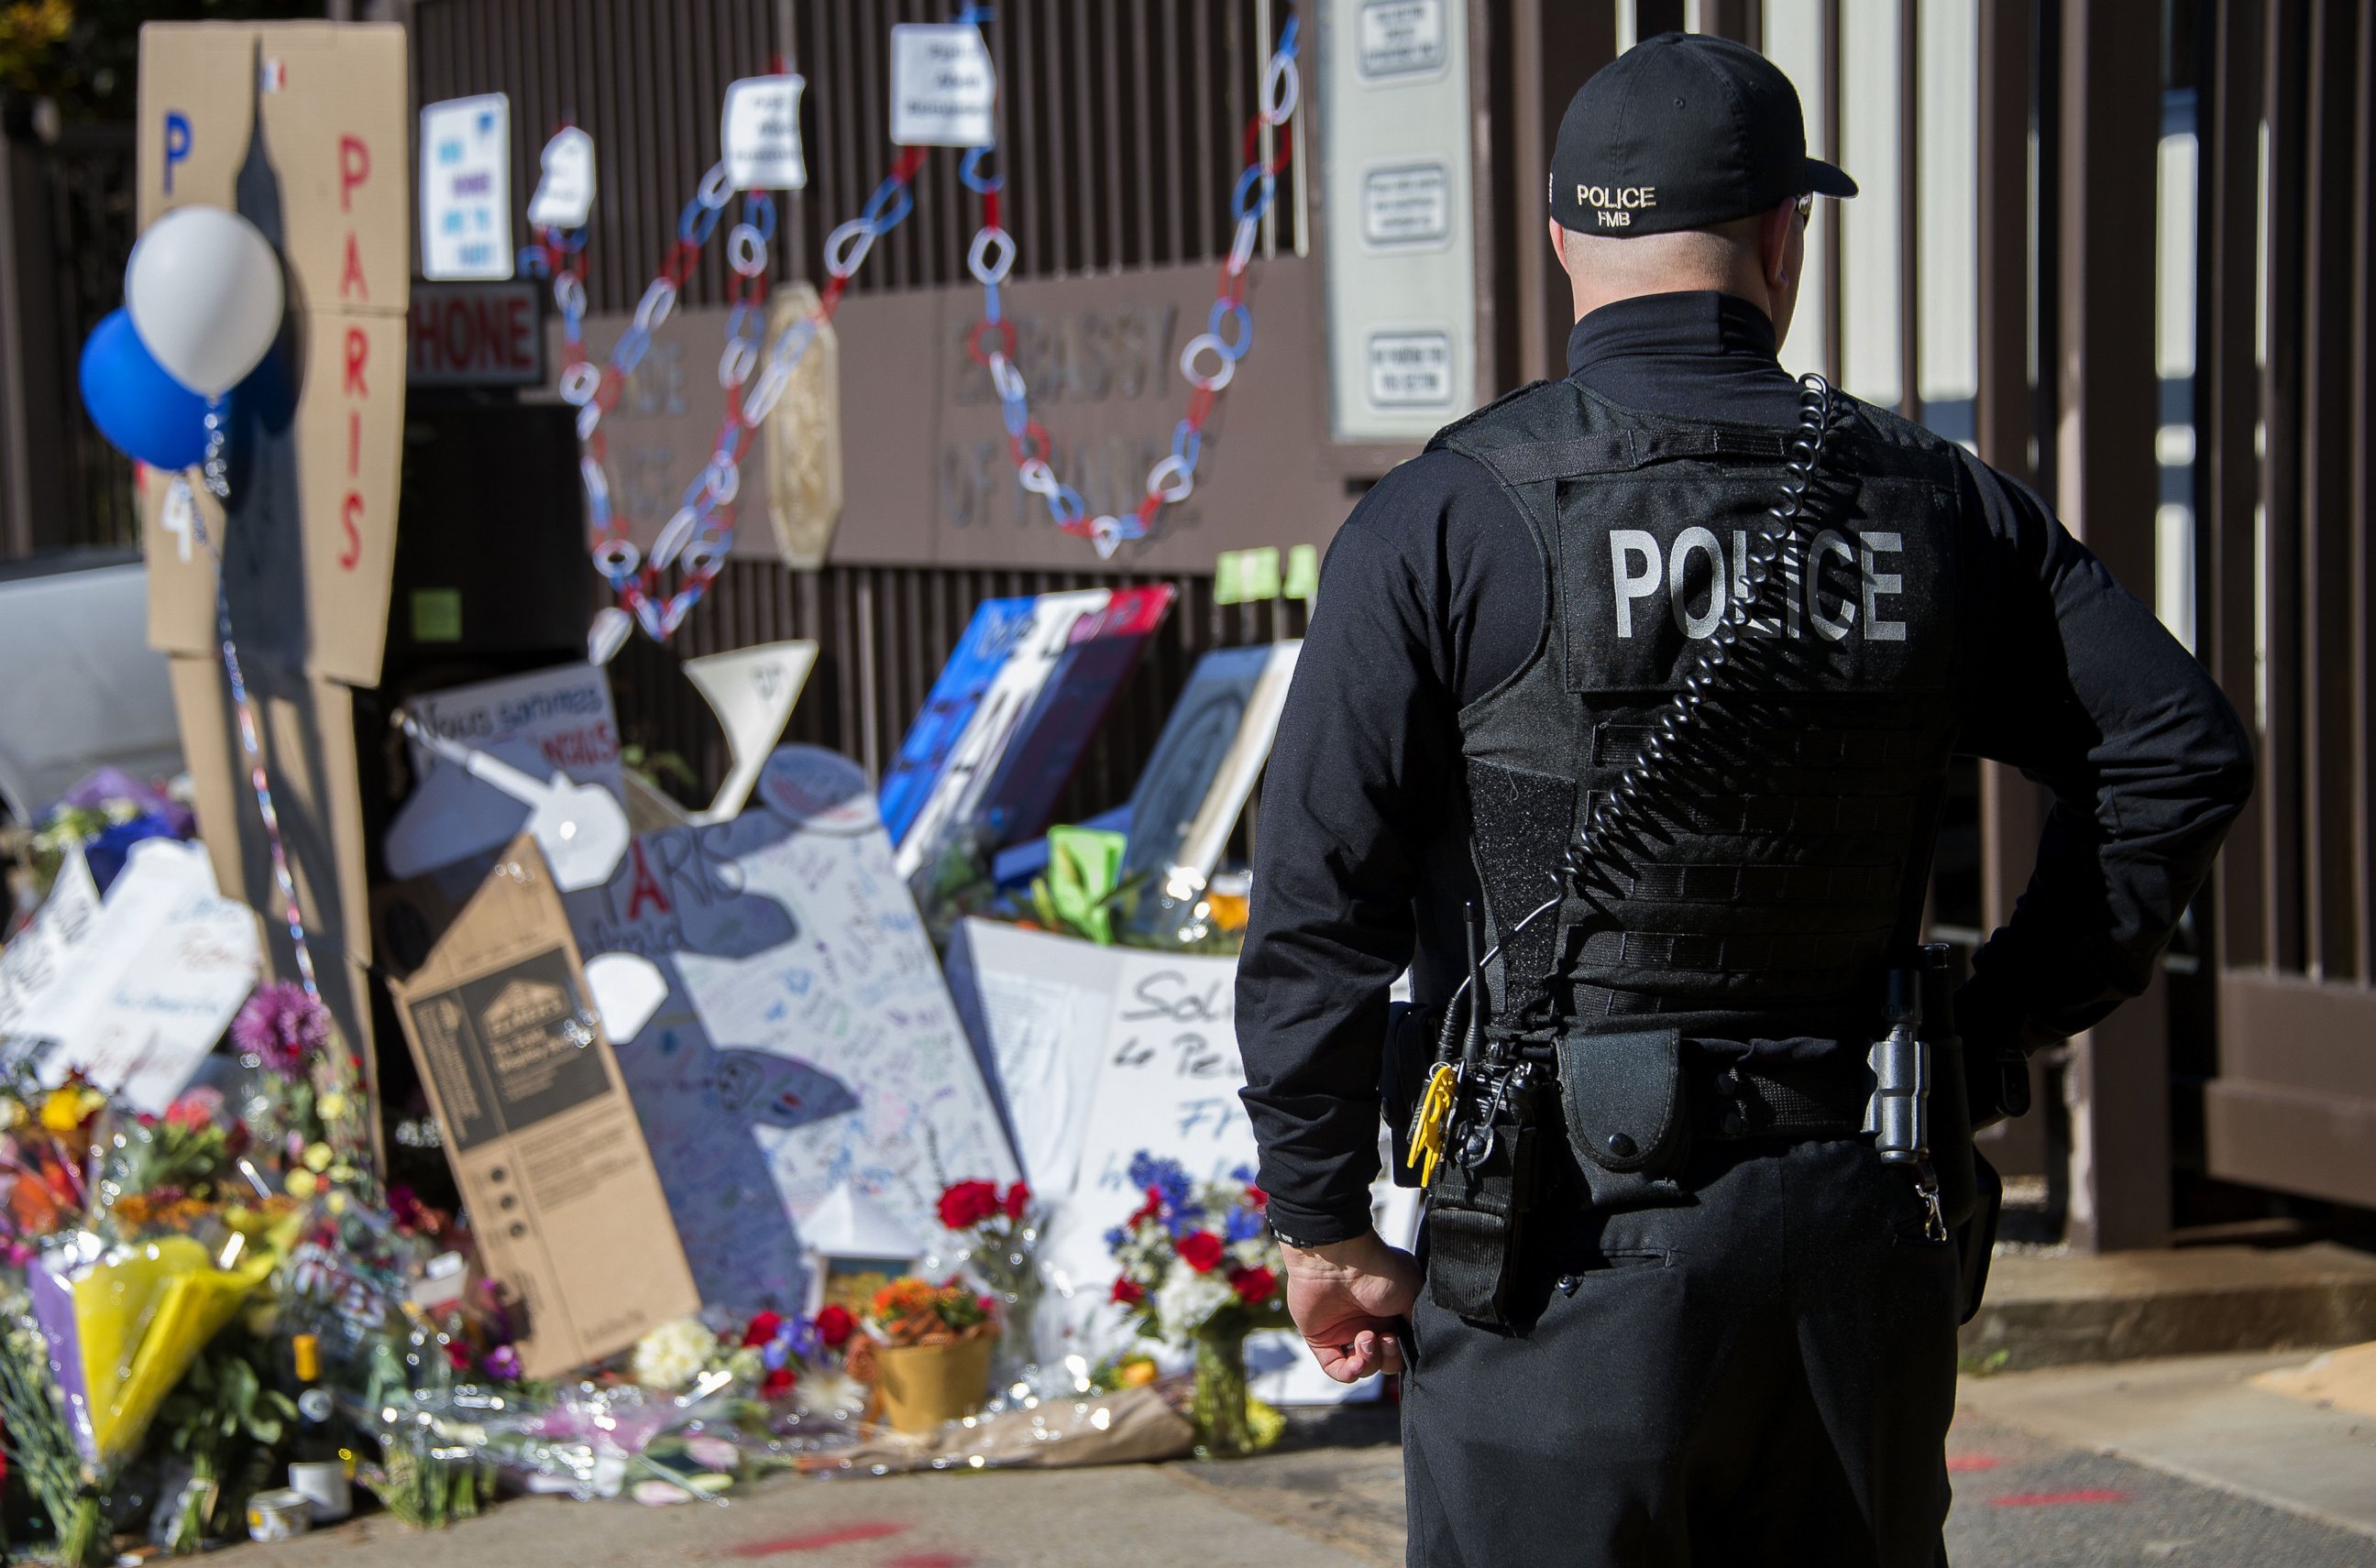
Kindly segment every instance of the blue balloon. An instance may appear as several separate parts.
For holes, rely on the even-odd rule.
[[[156,361],[139,339],[127,312],[119,308],[103,318],[87,341],[80,358],[79,377],[84,404],[95,424],[113,445],[135,459],[161,469],[181,470],[200,463],[205,457],[207,399],[174,380]]]

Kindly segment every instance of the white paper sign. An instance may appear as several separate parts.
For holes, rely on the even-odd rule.
[[[1443,0],[1367,0],[1360,10],[1359,30],[1359,66],[1361,77],[1370,78],[1422,74],[1441,69],[1445,62],[1445,22]]]
[[[188,1083],[258,980],[260,957],[255,912],[218,894],[210,861],[203,846],[165,839],[136,842],[98,914],[65,951],[70,983],[49,986],[17,1020],[12,1034],[36,1046],[41,1079],[53,1087],[76,1070],[102,1088],[119,1091],[137,1111],[160,1115]]]
[[[805,78],[787,74],[738,79],[731,84],[725,96],[721,132],[721,147],[731,185],[736,191],[803,189],[807,182],[800,126],[800,103]]]
[[[1367,347],[1370,401],[1381,408],[1428,408],[1450,406],[1454,397],[1453,343],[1447,332],[1377,332],[1370,336]]]
[[[607,675],[599,665],[569,664],[523,675],[424,694],[407,703],[407,711],[434,734],[486,754],[542,781],[562,771],[574,784],[598,786],[625,803],[617,727]],[[384,846],[388,870],[397,878],[406,878],[501,848],[519,833],[529,819],[529,806],[414,742],[410,747],[417,785],[391,823]]]
[[[968,920],[953,946],[952,982],[972,992],[958,1004],[997,1071],[1034,1189],[1052,1208],[1040,1259],[1055,1290],[1048,1315],[1072,1349],[1094,1360],[1131,1345],[1127,1325],[1107,1299],[1116,1269],[1104,1239],[1144,1198],[1128,1180],[1128,1168],[1140,1150],[1179,1161],[1196,1182],[1222,1178],[1254,1164],[1258,1154],[1240,1094],[1245,1081],[1234,1028],[1235,959],[1097,947],[1079,940]],[[1289,1335],[1266,1333],[1249,1343],[1249,1362],[1265,1373],[1256,1391],[1274,1402],[1328,1403],[1375,1396],[1376,1382],[1347,1387],[1326,1379]],[[1399,1245],[1410,1241],[1418,1195],[1382,1182],[1374,1188],[1379,1232]]]
[[[731,766],[709,808],[693,819],[700,824],[731,821],[745,808],[753,787],[781,735],[818,654],[815,642],[787,640],[690,659],[682,665],[685,675],[703,695],[725,731]]]
[[[1362,189],[1363,239],[1374,250],[1448,243],[1452,228],[1450,172],[1441,161],[1403,164],[1366,171]]]
[[[581,227],[588,222],[596,192],[595,146],[589,133],[573,125],[557,132],[542,150],[541,178],[527,211],[530,225],[567,230]]]
[[[81,847],[73,845],[66,850],[50,893],[24,929],[0,951],[0,1041],[25,1034],[25,1020],[46,1011],[50,998],[73,983],[71,956],[101,912],[101,899]]]
[[[976,148],[993,144],[996,78],[990,53],[979,30],[968,24],[900,24],[891,28],[891,139],[896,145]]]
[[[930,943],[899,875],[862,771],[847,759],[812,746],[779,748],[762,769],[752,808],[731,823],[643,834],[612,883],[564,898],[581,953],[638,952],[658,965],[669,992],[640,1033],[616,1043],[617,1056],[704,1301],[724,1309],[799,1311],[807,1299],[801,1223],[845,1182],[921,1236],[933,1233],[936,1199],[945,1180],[1012,1181],[1018,1172],[987,1087],[958,1024]]]
[[[420,113],[420,174],[422,275],[428,279],[502,279],[513,277],[515,259],[510,225],[508,104],[504,94],[488,94],[424,105]]]

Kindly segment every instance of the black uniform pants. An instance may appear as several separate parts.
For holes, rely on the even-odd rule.
[[[1533,1322],[1513,1333],[1477,1327],[1420,1299],[1402,1410],[1412,1568],[1930,1568],[1945,1562],[1941,1533],[1950,1497],[1942,1446],[1954,1407],[1959,1284],[1954,1244],[1923,1238],[1923,1206],[1906,1173],[1882,1165],[1865,1140],[1702,1145],[1685,1168],[1681,1204],[1605,1215],[1590,1213],[1569,1170],[1534,1214],[1518,1311]]]

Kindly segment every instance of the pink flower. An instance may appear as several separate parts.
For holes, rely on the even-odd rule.
[[[231,1032],[235,1046],[275,1071],[292,1074],[308,1068],[328,1045],[332,1022],[325,1007],[296,983],[278,981],[260,985],[233,1020]]]
[[[221,1116],[225,1101],[220,1090],[203,1086],[189,1090],[171,1104],[164,1117],[166,1123],[193,1130],[203,1130],[214,1124]]]

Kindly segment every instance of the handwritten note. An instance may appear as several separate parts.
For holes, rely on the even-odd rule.
[[[504,279],[513,276],[515,260],[510,226],[508,102],[499,92],[423,105],[420,122],[420,173],[422,276],[430,279]]]
[[[988,147],[994,141],[995,72],[980,30],[968,24],[897,24],[891,29],[892,97],[890,139],[898,146]]]

